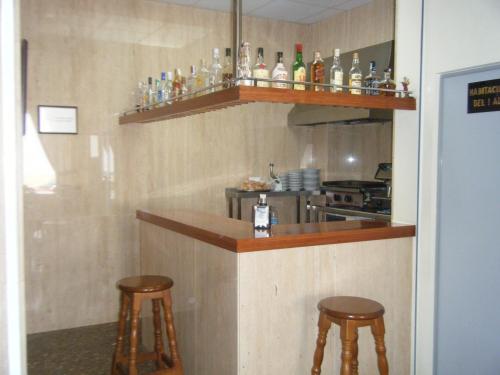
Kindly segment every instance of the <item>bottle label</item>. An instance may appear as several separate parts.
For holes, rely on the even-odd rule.
[[[269,224],[269,207],[267,206],[262,206],[264,207],[257,206],[255,209],[254,227],[257,228],[268,228]]]
[[[332,81],[331,79],[331,84],[338,85],[342,86],[341,85],[343,84],[343,72],[337,71],[334,73],[334,77]],[[341,92],[343,91],[342,87],[341,87],[336,87],[331,89],[332,92]]]
[[[358,73],[354,73],[356,74],[352,74],[350,78],[350,84],[349,86],[353,87],[350,91],[351,94],[357,95],[361,95],[361,89],[357,89],[357,87],[362,87],[362,75]]]
[[[263,78],[268,79],[269,77],[269,71],[266,69],[255,69],[253,72],[254,79],[255,78]],[[269,87],[270,82],[261,81],[257,81],[256,84],[257,87]]]
[[[312,82],[317,83],[324,83],[324,66],[320,64],[319,64],[314,67],[312,74],[313,72],[313,77],[311,78]],[[322,91],[325,89],[321,86],[313,86],[313,90],[316,91]]]
[[[274,74],[272,78],[275,80],[288,80],[288,74],[286,71],[282,71],[275,74]],[[288,88],[288,86],[286,83],[278,82],[273,82],[272,85],[272,87],[277,88]]]
[[[305,67],[301,67],[294,71],[294,81],[299,81],[304,82],[306,78],[306,72]],[[297,90],[305,90],[305,85],[298,84],[294,84],[294,89]]]

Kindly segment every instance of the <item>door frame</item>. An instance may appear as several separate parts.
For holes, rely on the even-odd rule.
[[[440,189],[439,178],[441,172],[440,155],[442,144],[443,103],[442,90],[443,80],[447,78],[467,74],[477,73],[500,68],[500,62],[447,71],[434,75],[434,81],[427,85],[435,90],[435,97],[439,98],[437,118],[437,130],[429,129],[421,118],[420,131],[434,132],[436,139],[429,145],[423,141],[420,146],[419,167],[418,210],[417,259],[415,325],[415,352],[414,373],[424,375],[434,374],[435,362],[435,323],[437,303],[436,287],[437,259],[437,252],[439,228],[439,214],[438,209]],[[421,98],[422,103],[425,107],[425,93]]]
[[[0,0],[0,35],[2,48],[0,52],[0,110],[1,122],[0,137],[1,141],[0,152],[0,212],[2,216],[0,231],[2,272],[5,278],[2,288],[3,300],[5,318],[0,324],[4,325],[5,330],[0,338],[4,343],[4,351],[1,359],[9,375],[26,375],[26,336],[25,321],[23,227],[22,182],[22,123],[20,74],[21,60],[20,19],[19,13],[20,5],[19,0]]]

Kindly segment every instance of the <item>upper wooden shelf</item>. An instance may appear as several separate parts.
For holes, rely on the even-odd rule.
[[[176,102],[142,112],[132,113],[120,116],[119,125],[134,123],[145,123],[188,116],[220,109],[226,107],[255,102],[283,103],[288,104],[303,104],[380,109],[393,109],[416,110],[416,102],[414,98],[401,98],[385,96],[353,95],[345,93],[339,93],[304,91],[287,89],[267,88],[247,86],[236,86],[212,93]]]

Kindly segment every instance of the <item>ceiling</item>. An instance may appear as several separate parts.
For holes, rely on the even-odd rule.
[[[330,17],[339,13],[371,2],[373,0],[242,0],[243,4],[243,14],[251,16],[261,17],[306,24],[314,23]],[[157,1],[220,11],[229,11],[233,0],[157,0]]]

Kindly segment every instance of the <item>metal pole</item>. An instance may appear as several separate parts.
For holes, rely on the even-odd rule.
[[[242,0],[232,0],[232,33],[233,39],[232,50],[233,72],[233,77],[237,78],[237,68],[239,49],[241,45],[242,37]]]

